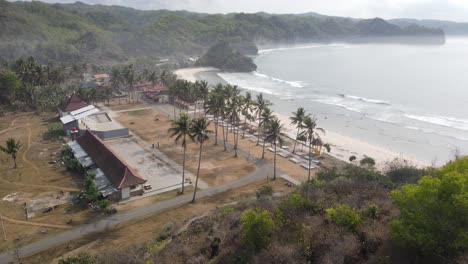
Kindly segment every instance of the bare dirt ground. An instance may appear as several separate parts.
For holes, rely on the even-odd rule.
[[[48,120],[52,117],[49,115],[39,116],[32,113],[28,114],[8,114],[0,119],[0,144],[4,145],[7,138],[12,137],[20,141],[23,145],[18,154],[17,160],[18,168],[13,170],[13,161],[10,156],[0,152],[0,213],[3,217],[3,222],[7,238],[6,242],[0,225],[0,252],[27,244],[50,235],[56,234],[64,230],[105,217],[105,215],[70,204],[64,204],[49,212],[38,212],[35,217],[28,220],[25,213],[24,203],[28,201],[46,196],[60,195],[61,191],[68,192],[81,191],[82,177],[69,172],[60,164],[60,152],[64,142],[60,140],[54,141],[43,139],[43,135],[48,129]],[[121,212],[129,210],[140,206],[175,197],[177,193],[173,191],[126,203],[113,205]],[[189,187],[186,192],[191,192],[193,188]],[[54,161],[58,164],[48,164]]]
[[[130,103],[124,98],[120,98],[122,99],[111,99],[108,104],[106,100],[106,102],[105,105],[115,111],[126,110],[135,109],[144,108],[147,106],[142,103],[137,102],[131,103]]]
[[[67,223],[71,217],[79,220],[87,217],[81,213],[76,214],[63,212],[69,205],[59,206],[56,210],[46,213],[39,213],[37,217],[27,221],[23,204],[28,200],[33,199],[47,193],[59,193],[63,191],[80,191],[81,180],[65,170],[60,164],[49,164],[49,162],[58,161],[62,145],[62,141],[51,141],[43,139],[43,133],[47,131],[48,120],[52,116],[20,113],[15,115],[8,115],[0,118],[0,123],[3,127],[0,131],[0,144],[4,145],[6,140],[11,137],[21,141],[23,145],[18,154],[17,160],[19,168],[13,169],[13,161],[10,156],[0,152],[0,209],[0,214],[2,215],[7,237],[7,241],[0,242],[0,252],[15,245],[28,243],[36,239],[70,227]],[[2,199],[9,195],[17,198],[12,200]]]
[[[138,110],[137,113],[130,112],[122,113],[116,119],[133,132],[149,143],[153,144],[157,147],[159,142],[159,149],[163,152],[171,159],[182,165],[183,149],[180,142],[176,145],[173,138],[169,138],[168,131],[170,127],[170,121],[165,115],[158,113],[153,110]],[[215,186],[236,180],[248,174],[254,170],[255,166],[254,164],[241,157],[235,158],[232,151],[224,151],[221,145],[215,146],[212,139],[205,143],[203,147],[201,168],[200,171],[200,178],[211,186]],[[188,140],[186,162],[186,168],[195,174],[198,166],[198,159],[199,145]]]
[[[119,252],[128,252],[129,255],[139,250],[146,250],[148,244],[157,239],[164,227],[169,224],[172,224],[176,230],[184,227],[190,220],[209,213],[217,207],[222,207],[226,205],[246,200],[255,199],[255,194],[260,186],[267,184],[271,185],[275,193],[290,193],[294,188],[287,187],[284,180],[270,181],[262,180],[250,185],[223,193],[212,197],[200,199],[194,204],[187,205],[162,213],[150,215],[144,218],[122,224],[115,228],[70,242],[61,246],[21,260],[25,263],[55,263],[62,258],[71,255],[75,255],[81,252],[85,252],[92,255],[101,255],[106,253]]]

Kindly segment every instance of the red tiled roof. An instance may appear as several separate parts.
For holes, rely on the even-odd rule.
[[[63,109],[64,111],[69,112],[77,110],[87,106],[89,105],[87,104],[80,99],[76,93],[73,93],[68,99],[68,100]]]
[[[110,149],[106,146],[103,141],[91,132],[88,129],[84,134],[76,139],[80,145],[99,167],[103,171],[106,176],[117,189],[122,189],[122,188],[144,183],[148,180],[143,179],[141,175],[123,161]]]
[[[109,78],[109,75],[107,74],[97,74],[93,76],[95,79],[102,79]]]
[[[157,84],[153,86],[152,85],[147,87],[144,87],[144,92],[157,92],[166,91],[167,89],[164,85],[160,84]]]

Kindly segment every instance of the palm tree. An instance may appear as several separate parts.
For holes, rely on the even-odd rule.
[[[242,115],[244,115],[244,125],[247,124],[247,120],[251,121],[251,113],[253,109],[253,103],[252,99],[251,94],[250,92],[246,92],[245,96],[243,97],[242,106]],[[242,138],[245,138],[245,129],[244,127]]]
[[[224,103],[223,100],[221,92],[222,90],[222,85],[218,84],[215,88],[214,90],[210,91],[206,104],[206,112],[212,114],[215,122],[215,145],[219,144],[218,143],[217,141],[218,135],[218,125],[221,112],[221,109]]]
[[[130,65],[125,66],[123,72],[123,76],[128,86],[128,92],[130,96],[130,99],[131,101],[135,99],[134,91],[134,87],[133,87],[136,81],[136,75],[135,71],[133,67],[133,64],[128,64]]]
[[[203,103],[204,116],[206,116],[207,108],[207,102],[209,94],[210,87],[207,81],[203,80],[199,82],[198,83],[198,89],[201,99],[202,97]]]
[[[279,119],[275,116],[273,118],[268,124],[265,131],[265,141],[271,142],[274,146],[274,171],[273,180],[276,180],[276,156],[277,142],[278,142],[281,146],[283,142],[283,137],[287,137],[286,136],[284,132],[284,128]]]
[[[156,71],[152,71],[146,76],[146,80],[152,83],[152,85],[155,85],[158,80],[158,73],[157,75]]]
[[[266,107],[265,109],[264,107],[262,114],[259,124],[259,128],[262,128],[262,131],[269,126],[270,122],[272,121],[275,116],[274,117],[273,113],[270,108]],[[264,139],[263,144],[262,159],[264,159],[265,149],[265,141]]]
[[[237,153],[238,133],[239,129],[238,124],[240,119],[240,115],[241,105],[243,100],[241,95],[238,95],[238,93],[234,93],[231,98],[227,101],[226,108],[227,117],[229,118],[233,131],[234,141],[234,145],[235,157],[237,157]]]
[[[311,159],[311,152],[312,144],[315,140],[316,138],[320,138],[320,135],[315,131],[320,131],[325,134],[325,130],[322,128],[317,127],[316,119],[315,115],[314,117],[306,116],[303,121],[305,130],[303,133],[306,137],[308,142],[309,142],[309,151],[308,156],[309,160],[308,173],[308,182],[310,182],[311,178],[311,169],[310,171],[312,157]]]
[[[300,131],[303,127],[303,122],[305,117],[309,115],[307,114],[306,114],[304,109],[303,107],[299,107],[296,112],[292,112],[293,116],[290,117],[291,123],[292,125],[296,125],[297,129],[297,132],[295,141],[292,154],[293,153],[295,153],[295,151],[298,139],[297,141],[298,136],[299,138]]]
[[[260,120],[264,109],[271,105],[271,103],[267,100],[263,98],[263,94],[261,93],[257,95],[257,96],[255,104],[256,110],[257,110],[258,120]],[[259,123],[258,130],[258,136],[257,145],[259,145],[260,135],[260,131],[261,127]]]
[[[186,147],[187,142],[186,140],[186,136],[189,135],[190,129],[192,122],[192,121],[189,116],[185,113],[181,113],[179,119],[171,121],[171,128],[169,128],[168,132],[171,138],[175,136],[176,136],[175,141],[176,145],[180,139],[181,141],[182,139],[183,155],[183,162],[182,167],[183,165],[182,176],[182,188],[181,193],[184,194],[185,172]]]
[[[199,143],[200,144],[199,151],[199,156],[195,186],[192,202],[193,203],[195,202],[198,183],[200,169],[200,165],[202,156],[202,150],[203,144],[205,140],[209,139],[209,134],[213,132],[208,129],[211,121],[208,121],[205,117],[201,116],[193,121],[191,126],[190,127],[190,131],[189,136],[190,134],[191,139]]]
[[[17,154],[22,146],[24,146],[20,143],[19,139],[17,142],[14,138],[8,138],[6,141],[6,146],[0,146],[0,151],[1,151],[9,155],[13,158],[14,163],[14,167],[15,169],[17,168],[16,157],[17,159]]]

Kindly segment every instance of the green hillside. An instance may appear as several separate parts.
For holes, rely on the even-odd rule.
[[[73,4],[48,4],[40,2],[10,2],[0,0],[0,59],[11,59],[23,55],[32,55],[41,60],[83,60],[101,62],[122,61],[135,56],[200,56],[211,46],[221,39],[229,41],[232,47],[243,53],[256,53],[255,44],[259,45],[276,44],[289,44],[309,42],[352,41],[379,41],[385,37],[393,38],[402,36],[406,39],[396,40],[406,42],[410,36],[423,36],[432,43],[444,43],[445,39],[443,31],[418,26],[409,30],[397,26],[380,19],[363,20],[311,15],[272,15],[264,13],[252,14],[239,13],[223,15],[212,15],[178,11],[157,10],[153,11],[143,11],[117,6],[89,5],[78,2]]]

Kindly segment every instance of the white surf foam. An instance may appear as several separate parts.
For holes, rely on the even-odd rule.
[[[376,104],[389,105],[390,105],[390,103],[386,101],[381,100],[373,99],[366,98],[352,95],[344,95],[344,97],[356,100],[364,101],[364,102]]]
[[[303,82],[299,81],[288,81],[276,78],[263,74],[257,72],[253,72],[254,75],[258,77],[265,78],[276,82],[288,84],[289,85],[296,88],[303,88],[305,84]]]
[[[262,49],[258,51],[258,54],[262,54],[267,53],[281,51],[293,50],[304,49],[316,48],[321,47],[341,47],[345,48],[349,46],[349,45],[344,44],[340,43],[335,43],[331,44],[318,44],[304,45],[285,47],[276,48],[266,49]]]
[[[405,117],[410,119],[417,120],[423,122],[437,125],[447,127],[468,131],[468,120],[466,119],[462,119],[454,117],[450,117],[437,115],[426,116],[424,115],[404,114]]]

